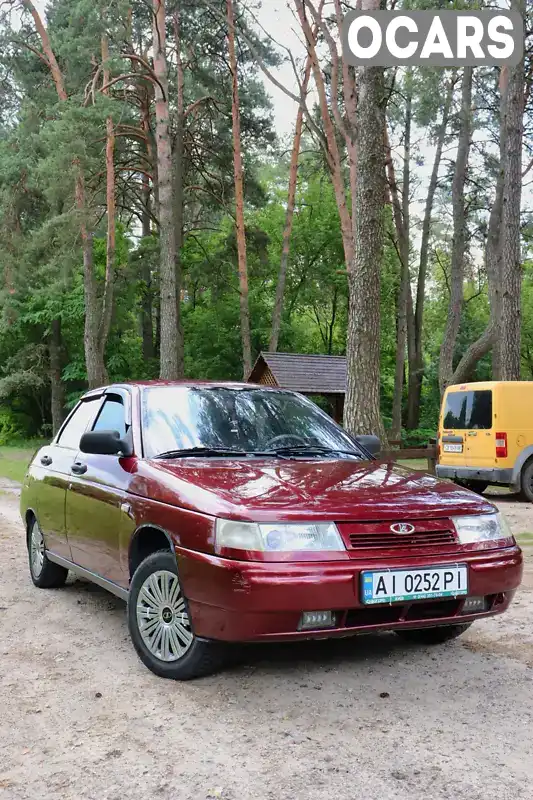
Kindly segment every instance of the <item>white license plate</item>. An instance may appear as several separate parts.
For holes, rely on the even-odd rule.
[[[367,604],[374,604],[399,602],[461,596],[468,594],[468,569],[466,565],[455,565],[444,567],[440,566],[417,569],[382,571],[368,571],[362,573],[362,603]]]
[[[455,453],[462,453],[463,451],[463,444],[448,444],[444,443],[443,446],[443,450],[444,452]]]

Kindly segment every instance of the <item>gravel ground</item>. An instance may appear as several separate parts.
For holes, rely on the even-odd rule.
[[[511,611],[502,618],[481,622],[457,641],[435,649],[408,647],[393,635],[366,636],[334,642],[242,648],[239,663],[220,675],[183,685],[157,679],[141,665],[128,641],[124,604],[97,588],[78,580],[57,591],[35,590],[29,579],[15,487],[5,483],[0,499],[0,698],[0,800],[107,800],[169,799],[276,800],[453,800],[533,800],[533,551],[529,552],[525,582]],[[503,497],[500,501],[517,532],[533,531],[533,508]]]

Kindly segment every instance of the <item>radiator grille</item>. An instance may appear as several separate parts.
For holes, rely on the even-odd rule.
[[[408,523],[415,529],[411,532],[406,534],[400,534],[390,530],[394,522],[365,523],[339,523],[338,527],[348,550],[356,550],[361,554],[375,557],[383,553],[399,553],[407,550],[418,552],[422,554],[454,552],[457,548],[458,540],[453,525],[450,520],[425,520]]]
[[[414,534],[404,535],[399,535],[391,533],[365,534],[351,534],[349,538],[351,548],[366,549],[395,549],[416,548],[432,546],[447,546],[455,544],[456,540],[454,533],[450,531],[444,531],[440,532],[422,532]]]

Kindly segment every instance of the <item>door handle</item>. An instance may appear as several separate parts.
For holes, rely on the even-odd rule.
[[[42,457],[41,458],[41,464],[45,466],[49,466],[52,464],[53,460],[50,456],[46,455]]]
[[[76,474],[77,475],[82,475],[86,473],[88,468],[87,465],[81,462],[74,462],[71,469],[72,473]]]

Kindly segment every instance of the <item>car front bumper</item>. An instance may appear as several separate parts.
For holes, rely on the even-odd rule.
[[[521,581],[524,560],[520,548],[516,546],[499,550],[481,551],[442,556],[405,558],[383,561],[377,559],[321,562],[273,563],[235,561],[176,547],[180,580],[189,605],[195,634],[203,638],[227,641],[276,641],[345,636],[364,631],[384,629],[416,628],[465,622],[501,613],[507,609]],[[488,598],[489,610],[468,616],[461,613],[464,597],[388,605],[366,606],[361,602],[360,575],[362,571],[453,565],[458,563],[467,564],[469,573],[469,596]],[[302,611],[333,610],[336,617],[336,628],[300,632],[298,628]]]

